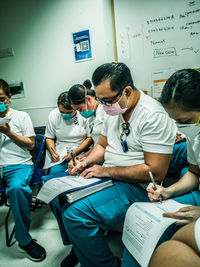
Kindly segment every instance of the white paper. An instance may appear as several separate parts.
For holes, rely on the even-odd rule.
[[[112,180],[108,180],[102,183],[96,184],[92,186],[84,188],[84,190],[81,189],[76,191],[70,192],[72,193],[67,193],[66,196],[68,202],[71,203],[84,197],[99,191],[104,189],[108,187],[113,185],[113,181]]]
[[[137,202],[131,205],[127,212],[124,225],[122,240],[128,250],[138,262],[142,267],[147,267],[150,260],[152,254],[160,238],[165,230],[173,223],[178,219],[167,218],[162,216],[163,213],[168,212],[175,212],[185,206],[189,206],[177,202],[173,200],[167,200],[160,203]]]
[[[37,198],[48,204],[53,199],[60,194],[66,191],[77,188],[86,186],[97,182],[101,180],[102,179],[96,178],[94,178],[86,179],[80,176],[71,176],[67,175],[62,177],[57,178],[53,178],[47,181],[42,187],[39,192],[37,196]]]

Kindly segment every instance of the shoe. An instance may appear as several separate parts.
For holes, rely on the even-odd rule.
[[[73,248],[72,249],[69,255],[61,262],[60,266],[63,267],[75,267],[76,265],[76,263],[77,265],[79,261],[78,259]]]
[[[35,240],[32,239],[26,246],[21,246],[19,243],[19,249],[22,253],[23,252],[27,253],[28,258],[32,260],[33,261],[42,261],[46,256],[46,252],[44,248],[38,244],[37,244]]]

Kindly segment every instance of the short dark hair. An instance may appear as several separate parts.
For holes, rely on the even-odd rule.
[[[72,109],[71,104],[70,106],[70,102],[68,98],[68,92],[64,91],[66,92],[62,92],[59,96],[57,100],[57,104],[58,106],[61,105],[65,108],[68,109]]]
[[[160,101],[163,106],[169,107],[178,106],[184,111],[191,111],[193,110],[200,111],[200,74],[197,70],[191,69],[181,69],[183,70],[176,71],[167,81],[164,86],[161,94]]]
[[[12,95],[8,84],[5,80],[1,79],[0,80],[0,89],[2,89],[6,95],[6,96],[10,98]]]
[[[92,84],[90,80],[85,80],[83,83],[83,87],[84,85],[87,89],[91,89],[92,88]]]
[[[95,91],[91,89],[87,89],[84,85],[79,84],[75,84],[69,89],[68,93],[68,97],[71,104],[78,105],[84,103],[85,103],[85,95],[89,95],[93,97],[95,97]]]
[[[111,63],[106,63],[98,67],[94,72],[92,77],[92,81],[95,87],[96,86],[97,86],[104,81],[109,80],[110,82],[110,87],[111,91],[120,91],[120,90],[128,85],[135,89],[130,70],[124,63],[117,63],[113,62]]]

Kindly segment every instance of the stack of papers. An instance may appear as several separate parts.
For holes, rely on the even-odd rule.
[[[82,189],[76,190],[78,191],[72,191],[74,192],[64,194],[65,199],[66,197],[67,202],[71,203],[82,198],[86,196],[102,190],[103,189],[113,185],[113,184],[112,180],[108,180],[104,181],[99,181],[95,184],[88,187],[86,187]]]
[[[95,178],[95,177],[88,179],[86,179],[80,176],[74,176],[66,175],[66,173],[58,173],[60,174],[49,175],[49,179],[48,181],[48,176],[44,176],[44,179],[47,180],[40,190],[37,196],[37,198],[48,204],[51,201],[57,196],[61,194],[65,197],[68,202],[71,203],[79,199],[108,187],[113,185],[113,181],[111,179],[107,178]]]

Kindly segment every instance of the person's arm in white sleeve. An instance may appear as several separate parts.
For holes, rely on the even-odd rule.
[[[32,122],[28,114],[25,114],[20,126],[22,131],[23,135],[20,135],[11,130],[9,123],[6,122],[5,125],[1,125],[0,128],[0,132],[6,135],[16,144],[21,147],[25,147],[31,150],[34,148],[35,142],[35,135],[33,127]]]

